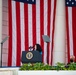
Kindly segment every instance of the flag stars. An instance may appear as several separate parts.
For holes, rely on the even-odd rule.
[[[34,2],[34,0],[31,1]]]
[[[72,2],[72,4],[73,6],[74,2]]]
[[[69,4],[69,2],[66,3]]]
[[[31,0],[33,3],[34,1],[35,0]],[[29,1],[31,1],[30,0],[26,0]]]
[[[73,7],[71,6],[76,6],[76,0],[66,0],[66,6]]]
[[[75,1],[76,1],[76,0],[75,0]]]

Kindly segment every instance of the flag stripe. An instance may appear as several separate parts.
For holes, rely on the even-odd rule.
[[[11,0],[8,0],[8,20],[9,32],[9,41],[8,45],[9,43],[8,48],[8,66],[11,66],[12,60],[12,5]]]
[[[68,13],[68,8],[66,6],[66,24],[67,36],[67,48],[68,52],[67,50],[68,60],[69,63],[70,59],[70,52],[69,41],[69,35],[68,31],[69,33],[68,24],[68,15],[67,17]]]
[[[54,30],[55,30],[56,1],[57,2],[57,0],[54,0],[52,3],[54,4],[54,8],[53,8],[53,20],[51,22],[53,22],[53,24],[50,25],[53,25],[51,28],[53,29],[50,30],[50,34],[52,34],[52,36],[51,37],[52,39],[51,40],[52,42],[51,42],[51,65],[52,65],[52,61],[53,61],[53,47],[54,47]],[[51,19],[52,19],[52,16],[51,16]],[[52,6],[51,6],[52,9]],[[52,30],[52,32],[51,31]],[[52,5],[52,4],[51,5]],[[52,15],[52,14],[51,15]]]
[[[32,29],[32,5],[28,4],[28,32],[29,36],[28,34],[29,41],[28,45],[31,46],[33,46],[33,42],[32,39],[33,41],[32,34],[33,36]]]
[[[36,36],[37,38],[36,33],[36,5],[32,5],[32,26],[33,32],[32,30],[33,34],[33,45],[37,44],[36,43]]]
[[[25,50],[28,50],[28,5],[26,4],[24,4],[24,15],[25,27]]]
[[[72,30],[73,34],[72,37],[73,35],[73,55],[76,56],[76,7],[73,7],[72,10],[72,14],[73,12],[72,17],[72,26],[73,32]],[[76,58],[75,59],[76,61]]]
[[[44,9],[45,7],[44,14],[44,20],[43,18],[44,22],[44,35],[47,35],[47,2],[49,1],[45,0],[44,3]],[[45,56],[44,54],[44,63],[47,63],[47,43],[43,41],[44,43],[44,48],[43,48]],[[49,28],[48,27],[48,29],[49,29]],[[42,38],[42,40],[43,40],[43,39]]]
[[[12,51],[12,65],[15,66],[16,64],[16,55],[17,43],[16,36],[17,38],[16,27],[16,4],[13,0],[12,2],[12,49],[11,47]],[[13,10],[14,10],[14,11],[13,12]]]
[[[43,34],[44,36],[44,0],[40,0],[40,33],[41,45],[43,52],[43,57],[44,55],[44,45],[42,37]],[[43,60],[44,62],[44,59]]]
[[[17,52],[16,57],[17,57],[16,60],[17,60],[16,65],[19,66],[20,64],[21,51],[21,35],[20,31],[21,33],[20,28],[20,3],[18,2],[16,2],[16,30],[17,38],[16,36],[17,44],[17,49],[16,47],[17,51],[16,54]]]
[[[47,30],[47,34],[50,37],[50,30],[52,29],[50,27],[51,27],[51,22],[50,21],[51,21],[51,3],[52,3],[51,0],[48,0],[48,12],[47,12],[48,13],[47,16],[48,18],[47,18],[47,24],[48,24],[48,27],[47,28],[49,29]],[[48,57],[48,64],[50,65],[51,63],[50,63],[50,60],[51,60],[51,48],[50,47],[51,42],[50,43],[48,43],[48,56],[47,57]],[[53,8],[53,6],[52,7]],[[49,57],[48,56],[49,56]]]
[[[37,38],[36,42],[40,44],[41,43],[40,36],[40,0],[38,0],[36,3],[36,36]]]
[[[69,24],[69,35],[70,47],[70,55],[73,55],[73,34],[72,30],[73,32],[72,27],[72,8],[70,7],[68,7],[68,18],[69,22],[68,20]]]
[[[22,51],[26,50],[25,49],[25,32],[24,19],[24,8],[23,10],[24,6],[24,3],[20,3],[20,24],[21,36],[21,55],[22,57]],[[22,65],[22,62],[19,64]],[[21,57],[19,58],[21,59]]]
[[[21,28],[20,26],[21,30],[21,50],[24,51],[25,49],[25,31],[23,30],[25,30],[24,17],[24,8],[23,10],[24,6],[24,3],[20,3],[20,21],[21,25],[20,23]]]

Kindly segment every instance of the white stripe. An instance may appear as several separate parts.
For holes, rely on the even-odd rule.
[[[51,62],[51,58],[52,60],[51,56],[52,44],[53,41],[52,40],[53,38],[52,37],[53,25],[54,13],[54,0],[51,0],[51,13],[50,26],[50,42],[51,40],[49,50],[50,50],[49,53],[49,65]]]
[[[25,31],[24,33],[25,28],[24,23],[24,3],[20,3],[20,19],[21,23],[20,21],[21,25],[20,23],[21,28],[20,26],[21,30],[21,51],[24,51],[25,49],[25,45],[24,47],[25,43],[24,44],[25,40],[25,37],[24,39],[25,35]]]
[[[67,55],[68,51],[67,40],[67,33],[66,35],[66,52],[65,61],[67,65],[68,61],[68,53]]]
[[[33,36],[32,29],[32,5],[30,4],[28,4],[28,34],[29,42],[29,46],[33,46],[33,42],[32,39],[33,41],[32,34]]]
[[[47,6],[48,0],[44,0],[44,35],[47,35],[47,15],[48,11],[47,13],[48,8],[48,4]]]
[[[70,48],[70,55],[73,55],[73,36],[72,32],[73,34],[72,29],[72,8],[70,7],[68,7],[68,16],[69,28],[69,38],[70,44],[69,42]]]
[[[17,50],[16,46],[17,48],[17,44],[16,37],[17,37],[16,34],[16,10],[15,1],[12,1],[12,39],[13,37],[12,42],[12,66],[16,66],[16,48]]]
[[[25,44],[24,34],[25,35],[24,29],[25,31],[24,20],[24,8],[23,10],[24,6],[24,3],[21,3],[20,1],[20,19],[21,23],[20,21],[21,25],[20,23],[21,28],[20,26],[21,30],[21,57],[22,55],[22,51],[26,50],[25,49],[25,45],[24,47]],[[22,63],[21,64],[22,66]]]
[[[40,0],[37,0],[36,3],[36,35],[37,41],[36,42],[40,44]]]
[[[48,14],[47,9],[48,11],[47,7],[48,8],[47,2],[48,3],[47,1],[49,0],[44,0],[44,35],[47,35],[47,12]],[[46,65],[47,61],[47,43],[44,43],[44,62]]]

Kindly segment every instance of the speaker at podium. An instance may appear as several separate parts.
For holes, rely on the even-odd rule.
[[[22,55],[21,60],[22,63],[31,63],[42,62],[42,55],[37,51],[22,51]]]

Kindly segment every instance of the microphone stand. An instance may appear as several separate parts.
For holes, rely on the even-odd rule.
[[[46,49],[47,53],[46,58],[47,58],[46,63],[47,65],[48,61],[48,51],[50,39],[48,35],[42,35],[43,41],[46,42],[47,47],[46,45],[47,48]]]
[[[1,68],[2,66],[2,53],[3,43],[1,43]]]
[[[10,37],[8,36],[7,36],[2,40],[1,45],[1,68],[2,66],[2,55],[3,43]]]

